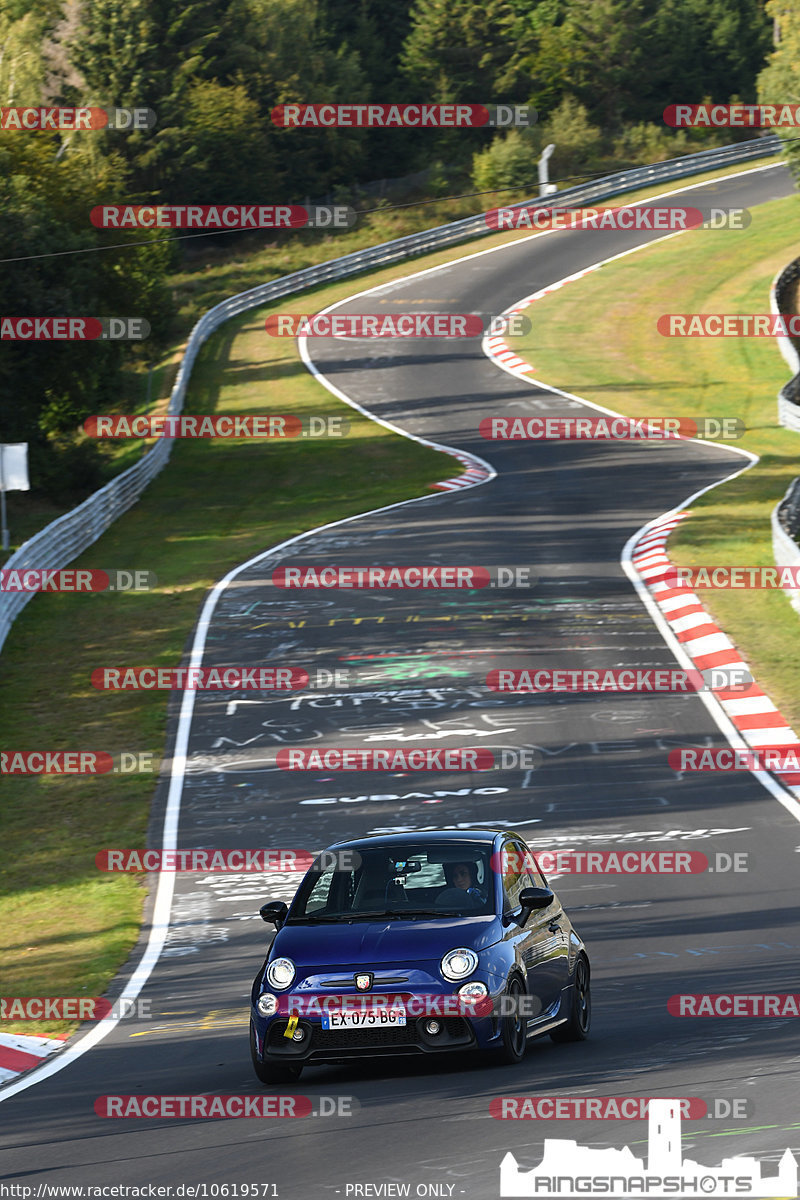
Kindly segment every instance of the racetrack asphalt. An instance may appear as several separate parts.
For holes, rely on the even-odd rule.
[[[275,1092],[356,1097],[355,1115],[283,1120],[101,1119],[92,1106],[101,1094],[253,1094],[262,1091],[250,1068],[247,1032],[249,991],[270,935],[256,914],[261,902],[291,896],[297,876],[178,875],[166,947],[141,994],[151,1002],[153,1020],[123,1020],[104,1040],[64,1069],[5,1099],[0,1089],[0,1177],[7,1184],[40,1185],[274,1183],[280,1200],[356,1195],[355,1184],[442,1185],[430,1194],[482,1200],[498,1194],[500,1159],[510,1149],[526,1169],[539,1162],[544,1137],[646,1151],[646,1122],[494,1120],[489,1101],[502,1095],[679,1096],[749,1100],[747,1119],[684,1122],[683,1152],[711,1167],[732,1154],[755,1154],[770,1173],[787,1145],[798,1151],[797,1070],[800,1022],[789,1019],[677,1019],[666,1010],[673,994],[795,992],[800,920],[796,904],[798,821],[748,773],[678,775],[666,762],[673,746],[726,744],[701,700],[691,695],[507,695],[487,690],[485,674],[496,667],[673,667],[676,662],[621,568],[620,550],[637,528],[740,467],[743,460],[720,447],[683,442],[488,442],[477,434],[481,418],[496,415],[574,416],[581,405],[497,370],[476,341],[366,341],[313,339],[308,348],[317,371],[361,406],[410,432],[480,456],[493,465],[497,477],[469,490],[441,493],[329,528],[245,566],[222,594],[209,620],[203,666],[246,664],[349,670],[347,686],[285,695],[196,693],[177,845],[184,847],[320,847],[371,831],[493,824],[518,826],[534,848],[700,850],[711,856],[747,852],[748,872],[681,875],[561,876],[553,884],[592,956],[594,1017],[591,1040],[573,1046],[534,1041],[520,1067],[498,1068],[474,1059],[423,1058],[307,1069],[299,1083]],[[346,304],[351,312],[500,311],[546,284],[657,235],[586,230],[531,238],[390,284]],[[529,565],[535,587],[457,591],[285,592],[270,581],[278,565]],[[281,772],[273,760],[280,747],[411,745],[529,750],[535,768],[432,774]],[[792,192],[783,168],[745,174],[686,192],[685,203],[752,207]],[[149,844],[157,846],[168,793],[161,782]],[[551,383],[570,391],[567,330],[564,369]],[[683,235],[690,270],[692,233]]]

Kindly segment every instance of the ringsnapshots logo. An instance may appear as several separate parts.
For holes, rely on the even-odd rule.
[[[478,429],[480,436],[487,440],[572,441],[599,441],[609,440],[658,442],[691,438],[735,440],[741,437],[747,429],[740,418],[682,417],[627,418],[623,416],[547,417],[491,416],[481,419]]]
[[[678,232],[693,229],[745,229],[750,225],[752,218],[748,210],[743,208],[697,207],[659,207],[632,205],[613,207],[552,207],[540,203],[493,208],[484,214],[485,225],[490,229],[498,231],[508,230],[557,231],[570,230]]]
[[[64,317],[40,316],[13,317],[0,317],[0,340],[13,341],[142,341],[150,335],[151,325],[142,317]]]
[[[358,217],[353,207],[338,205],[266,205],[250,204],[228,205],[141,205],[117,204],[95,206],[90,213],[91,224],[100,229],[155,229],[238,230],[273,229],[282,230],[316,229],[337,230],[352,228]]]
[[[113,106],[109,108],[89,107],[74,108],[66,107],[0,107],[0,130],[68,132],[107,129],[114,131],[134,131],[154,127],[157,120],[156,112],[146,107],[122,108]]]
[[[339,438],[348,436],[351,422],[340,416],[273,414],[151,415],[105,414],[87,417],[82,426],[88,437],[123,439],[172,438],[286,440],[326,437]]]
[[[271,113],[272,122],[276,127],[290,129],[369,128],[375,129],[410,128],[460,129],[530,127],[537,122],[537,110],[530,105],[459,103],[442,104],[426,103],[297,103],[274,106]]]
[[[624,1197],[630,1195],[663,1198],[680,1196],[682,1200],[698,1200],[709,1197],[746,1196],[759,1200],[769,1197],[797,1198],[798,1164],[788,1148],[780,1157],[777,1175],[765,1177],[755,1157],[734,1156],[723,1160],[719,1168],[709,1168],[693,1160],[683,1158],[681,1128],[683,1101],[679,1098],[651,1098],[648,1110],[648,1136],[647,1159],[637,1158],[627,1146],[620,1150],[582,1146],[572,1140],[546,1139],[541,1163],[530,1171],[521,1170],[514,1154],[507,1152],[500,1165],[500,1196],[504,1198],[575,1198],[596,1194]]]

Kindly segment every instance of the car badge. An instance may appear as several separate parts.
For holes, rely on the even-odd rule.
[[[354,978],[357,989],[363,991],[368,990],[371,988],[373,980],[373,973],[365,973],[363,974],[356,974]]]

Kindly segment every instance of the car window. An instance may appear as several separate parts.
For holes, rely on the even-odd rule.
[[[525,887],[533,886],[529,879],[526,867],[526,858],[525,851],[519,843],[510,841],[505,843],[503,850],[503,879],[504,911],[510,911],[516,909],[519,905],[519,894]]]
[[[468,915],[491,912],[493,899],[489,885],[489,849],[484,845],[439,843],[435,845],[370,846],[359,849],[357,867],[311,869],[300,885],[293,905],[290,920],[316,916],[330,917],[409,910],[461,913]]]
[[[311,889],[306,901],[306,913],[318,912],[325,909],[328,903],[332,881],[334,876],[333,870],[328,870],[318,876]]]
[[[538,867],[534,853],[528,850],[525,859],[526,868],[530,881],[526,886],[545,888],[549,886],[544,875]]]
[[[503,877],[504,911],[514,911],[519,905],[519,896],[522,890],[530,887],[543,888],[547,887],[544,877],[537,868],[533,855],[520,841],[506,842],[503,852]]]

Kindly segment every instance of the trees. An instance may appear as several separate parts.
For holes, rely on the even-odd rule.
[[[775,46],[758,78],[758,97],[760,102],[780,104],[800,104],[800,0],[768,0],[766,7],[768,16],[774,21]],[[790,128],[777,131],[784,140],[784,152],[795,180],[800,178],[800,130]]]

